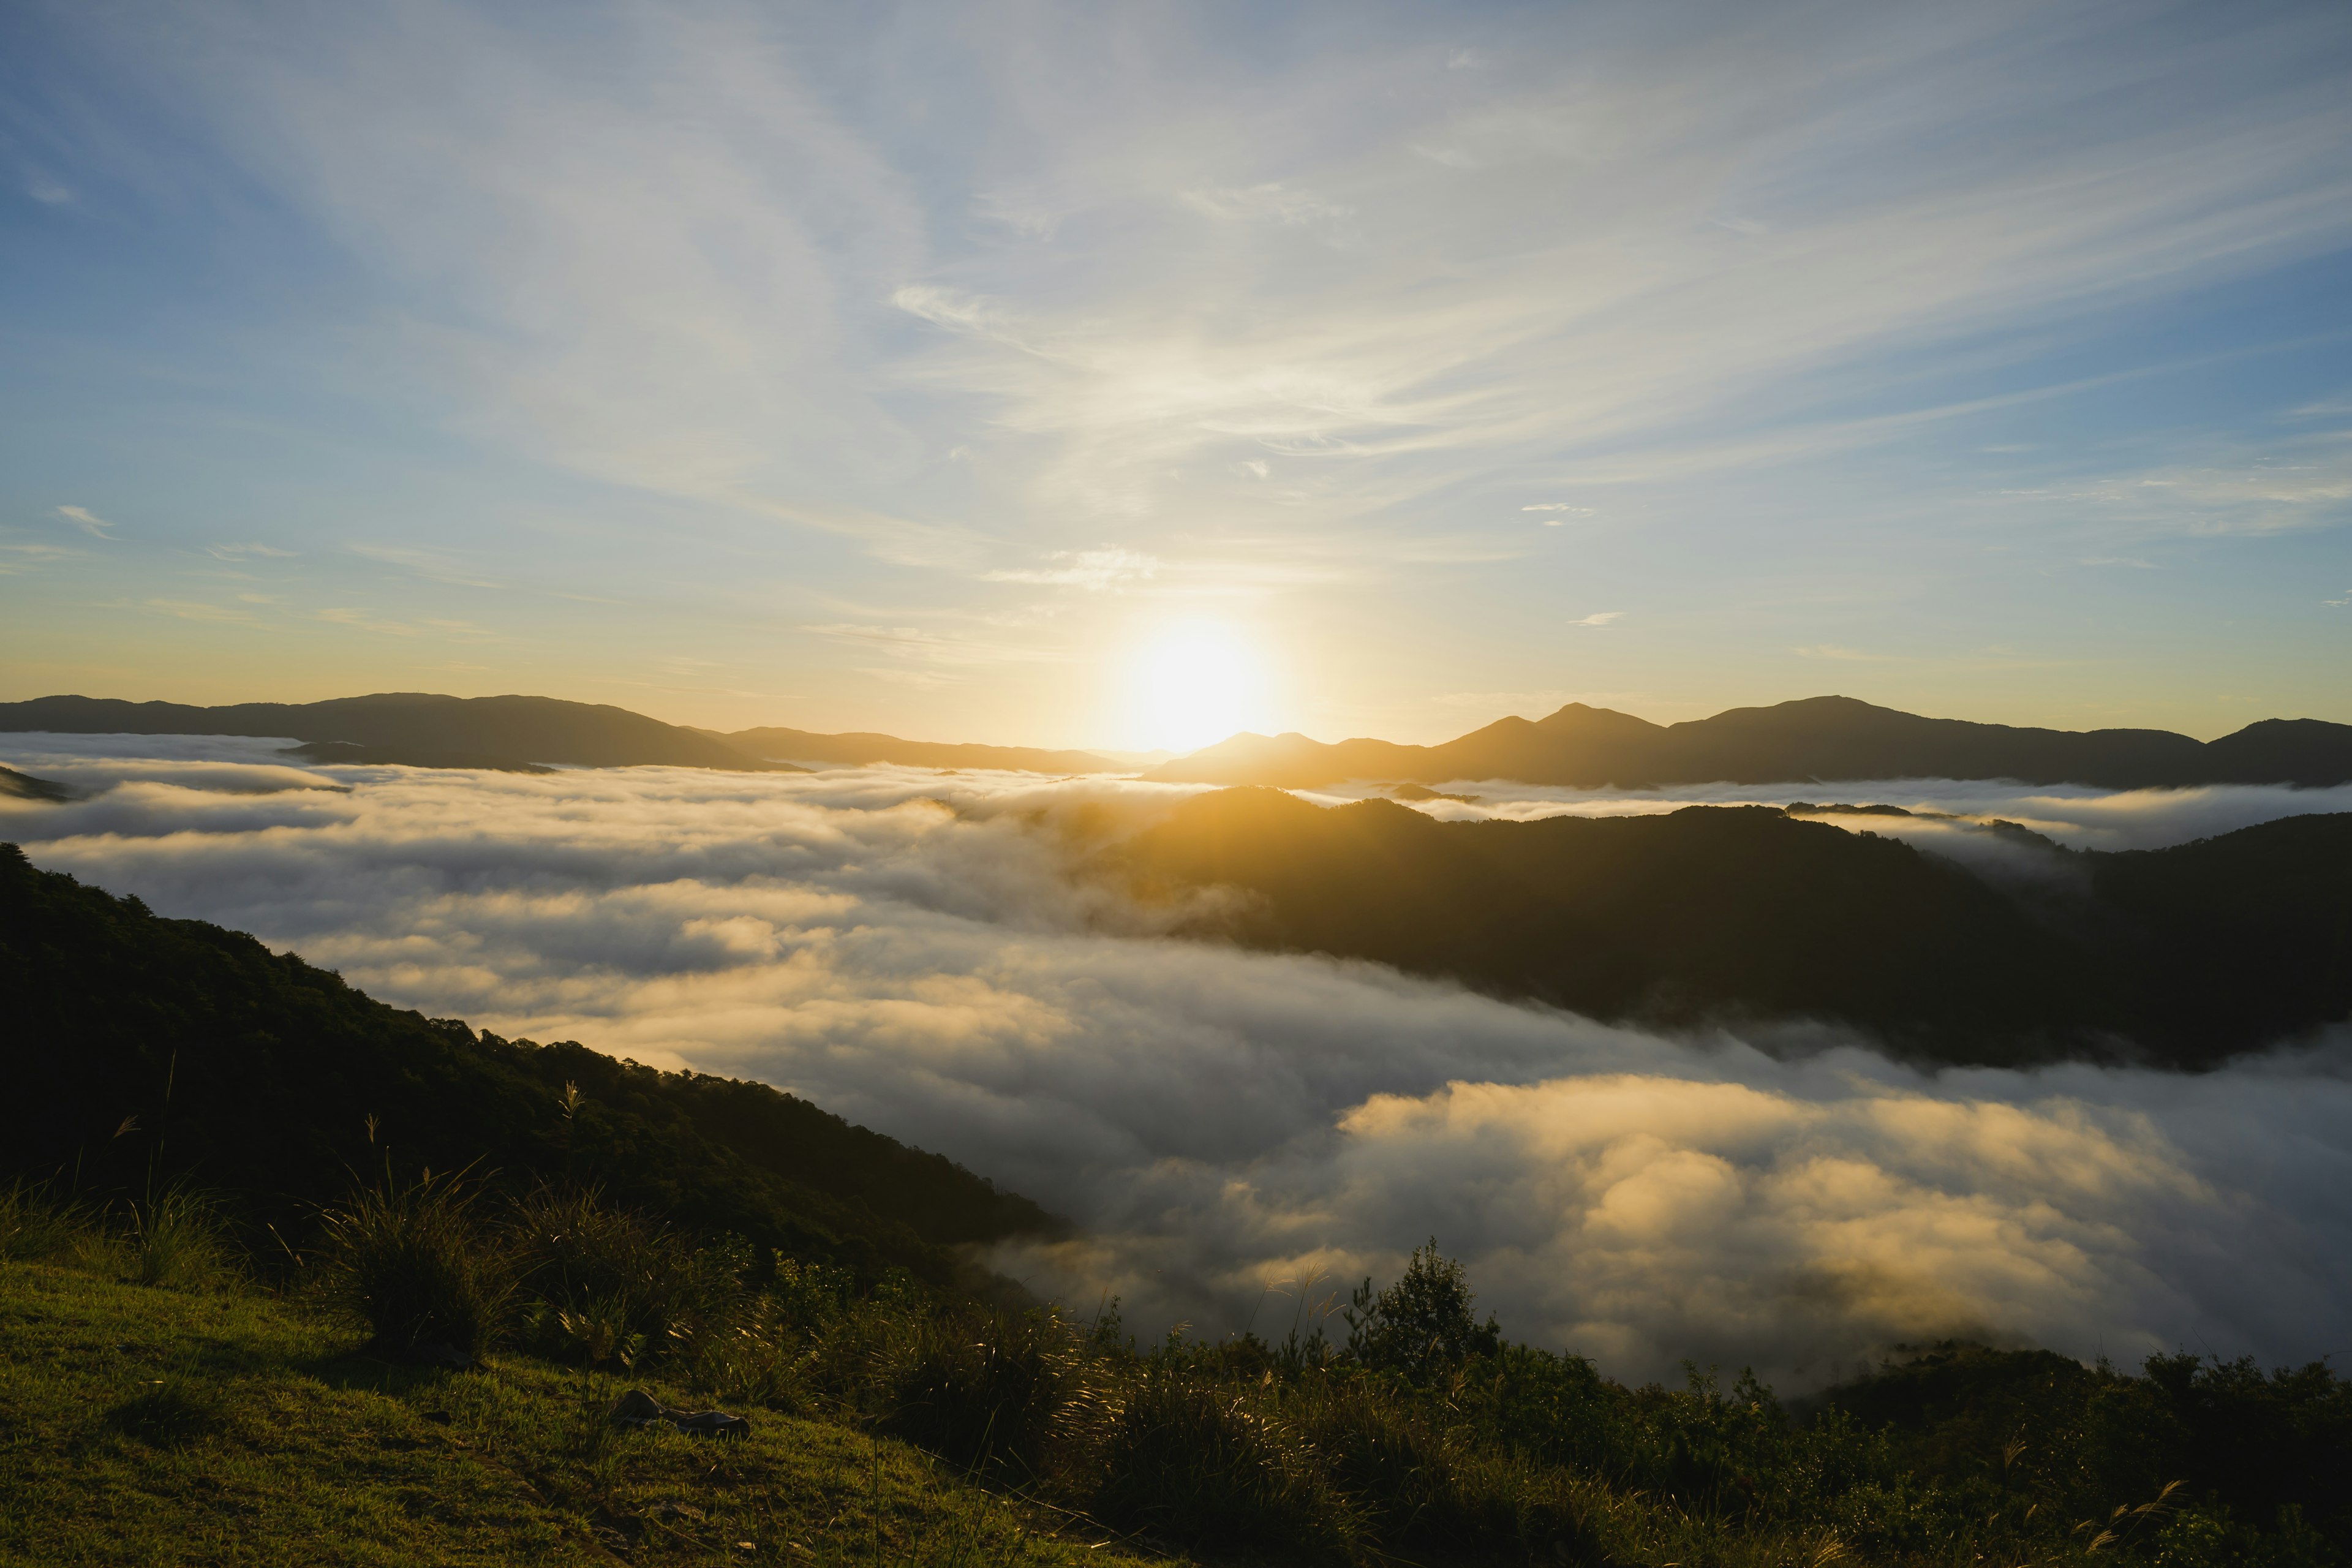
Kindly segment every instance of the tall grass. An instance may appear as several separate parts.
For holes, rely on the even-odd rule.
[[[517,1265],[509,1247],[476,1215],[478,1194],[460,1175],[429,1173],[414,1184],[399,1186],[390,1177],[355,1192],[347,1204],[321,1215],[322,1247],[317,1286],[328,1300],[364,1321],[373,1331],[372,1345],[381,1352],[405,1357],[446,1348],[466,1357],[477,1356],[499,1338],[517,1291]]]
[[[182,1183],[173,1183],[129,1207],[128,1238],[130,1273],[141,1284],[175,1289],[205,1289],[229,1282],[237,1274],[218,1202]]]
[[[1167,1358],[1146,1362],[1121,1390],[1092,1463],[1091,1506],[1097,1516],[1118,1526],[1212,1547],[1276,1546],[1322,1561],[1355,1561],[1371,1542],[1370,1522],[1364,1503],[1340,1488],[1328,1464],[1265,1385],[1250,1392],[1204,1369]]]
[[[887,1420],[891,1429],[968,1469],[1009,1469],[1025,1478],[1040,1475],[1067,1415],[1082,1405],[1078,1349],[1069,1327],[1046,1311],[1013,1313],[966,1307],[919,1319],[900,1348],[889,1379],[894,1405]]]
[[[100,1237],[100,1216],[92,1206],[58,1194],[51,1183],[34,1183],[21,1178],[0,1189],[0,1259],[33,1261],[68,1258],[83,1252]]]
[[[594,1188],[541,1186],[513,1203],[502,1229],[520,1268],[519,1285],[526,1300],[523,1342],[540,1355],[583,1364],[631,1366],[649,1353],[695,1360],[708,1352],[708,1343],[736,1332],[744,1295],[741,1278],[752,1260],[748,1247],[696,1246],[648,1215],[612,1205]]]

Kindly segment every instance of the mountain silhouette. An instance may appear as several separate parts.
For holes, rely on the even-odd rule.
[[[1726,712],[1664,727],[1624,713],[1572,702],[1540,721],[1507,718],[1441,745],[1422,747],[1360,738],[1328,745],[1295,733],[1268,737],[1245,732],[1144,774],[1157,781],[1311,788],[1358,779],[1435,783],[1486,779],[1592,788],[1901,778],[2007,779],[2035,784],[2074,784],[2116,789],[2249,783],[2322,786],[2352,782],[2352,726],[2311,720],[2266,720],[2210,742],[2158,730],[2056,731],[1920,717],[1842,697],[1826,696]]]
[[[0,705],[0,730],[82,733],[199,734],[278,737],[359,749],[314,756],[318,759],[500,767],[536,763],[594,766],[670,765],[746,771],[801,771],[753,756],[700,731],[669,724],[619,708],[528,695],[464,699],[436,694],[385,693],[301,704],[250,703],[212,708],[62,695]]]
[[[885,734],[863,732],[824,734],[787,728],[762,727],[717,736],[730,745],[751,755],[780,761],[848,764],[891,763],[945,769],[994,769],[1056,773],[1124,772],[1117,763],[1088,752],[980,744],[913,742]]]
[[[2352,814],[2296,816],[2167,850],[2073,853],[2010,824],[1990,828],[2031,863],[2029,875],[2002,883],[1901,842],[1809,819],[1823,807],[1700,806],[1649,816],[1444,822],[1383,799],[1327,808],[1265,787],[1197,795],[1117,853],[1121,870],[1147,898],[1220,885],[1238,894],[1190,929],[1260,948],[1363,959],[1599,1017],[1670,1026],[1819,1019],[1856,1026],[1912,1058],[1943,1063],[2021,1064],[2074,1057],[2146,1058],[2194,1068],[2346,1018],[2352,996]]]

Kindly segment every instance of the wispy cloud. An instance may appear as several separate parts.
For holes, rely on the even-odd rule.
[[[1304,225],[1345,218],[1353,215],[1355,208],[1276,181],[1244,188],[1187,190],[1183,199],[1194,208],[1212,217],[1233,220],[1270,218],[1286,225]]]
[[[191,621],[256,626],[262,623],[254,610],[243,605],[227,605],[173,598],[157,597],[143,601],[145,607],[178,618]]]
[[[260,542],[218,542],[206,546],[206,552],[225,562],[257,558],[271,559],[289,559],[297,555],[295,552]]]
[[[1080,588],[1098,593],[1126,582],[1150,578],[1158,573],[1160,563],[1152,556],[1123,549],[1112,548],[1088,551],[1051,552],[1045,559],[1060,564],[1036,568],[994,570],[982,574],[984,581],[1022,583]]]
[[[1792,647],[1790,651],[1801,658],[1841,662],[1872,663],[1887,662],[1893,657],[1834,644],[1815,644]]]
[[[63,505],[55,509],[57,516],[93,538],[110,541],[114,536],[111,531],[113,524],[95,515],[87,509],[78,505]]]
[[[1569,625],[1593,627],[1604,627],[1622,618],[1625,613],[1618,611],[1596,613],[1568,622]]]
[[[72,555],[75,552],[66,547],[44,541],[10,538],[0,538],[0,575],[15,575],[35,571],[46,564]]]
[[[394,565],[431,580],[454,585],[494,589],[501,584],[479,575],[461,560],[446,552],[381,542],[354,542],[348,547],[358,555],[384,563]]]
[[[422,618],[407,621],[394,619],[357,607],[331,607],[315,611],[315,620],[387,636],[404,637],[425,637],[470,642],[492,640],[498,634],[468,621],[442,618]]]
[[[1034,662],[1052,658],[1056,656],[1040,647],[930,632],[917,627],[835,623],[806,626],[803,630],[835,640],[873,648],[912,663],[950,668],[968,668]],[[911,679],[899,674],[891,679]]]

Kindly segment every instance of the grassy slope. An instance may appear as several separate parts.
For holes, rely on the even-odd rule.
[[[604,1415],[626,1383],[514,1355],[464,1373],[391,1366],[358,1353],[359,1335],[274,1298],[237,1292],[187,1294],[117,1282],[100,1273],[0,1261],[0,1563],[339,1564],[781,1562],[819,1564],[877,1562],[895,1563],[997,1564],[1126,1563],[1139,1559],[1051,1534],[1051,1519],[965,1483],[920,1450],[836,1425],[758,1411],[750,1440],[728,1445],[609,1426]],[[683,1391],[635,1379],[668,1404],[691,1404]]]

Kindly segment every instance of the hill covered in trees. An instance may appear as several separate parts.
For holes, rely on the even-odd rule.
[[[1439,746],[1422,747],[1360,738],[1328,745],[1295,733],[1271,737],[1244,733],[1154,769],[1145,776],[1162,781],[1308,789],[1355,779],[1437,782],[1500,778],[1538,784],[1630,789],[1722,782],[1742,784],[1905,778],[2011,779],[2029,784],[2077,784],[2120,789],[2228,784],[2329,785],[2352,781],[2352,726],[2313,720],[2266,720],[2210,742],[2159,730],[2110,730],[2078,732],[1925,718],[1833,695],[1722,712],[1706,719],[1664,726],[1610,710],[1571,703],[1538,721],[1509,717]]]
[[[1946,1063],[2025,1063],[2077,1055],[2149,1058],[2200,1068],[2352,1014],[2352,814],[2291,817],[2167,850],[2074,854],[2014,827],[2025,876],[2000,882],[1904,843],[1806,819],[1812,808],[1697,806],[1658,816],[1445,823],[1385,800],[1325,808],[1270,789],[1239,789],[1195,797],[1123,849],[1123,869],[1147,894],[1223,884],[1244,898],[1192,929],[1260,947],[1365,959],[1604,1018],[1667,1025],[1814,1018],[1851,1023],[1917,1057]]]
[[[1059,1226],[1044,1210],[937,1155],[912,1149],[761,1084],[638,1067],[571,1042],[514,1041],[383,1005],[304,961],[207,922],[158,918],[140,904],[32,867],[14,845],[0,845],[0,994],[8,997],[11,1092],[0,1100],[0,1177],[64,1178],[81,1191],[137,1191],[175,1174],[236,1194],[257,1218],[297,1218],[390,1158],[401,1171],[476,1169],[523,1183],[551,1178],[592,1184],[703,1233],[735,1232],[756,1243],[875,1271],[895,1264],[940,1283],[964,1277],[955,1247]]]

